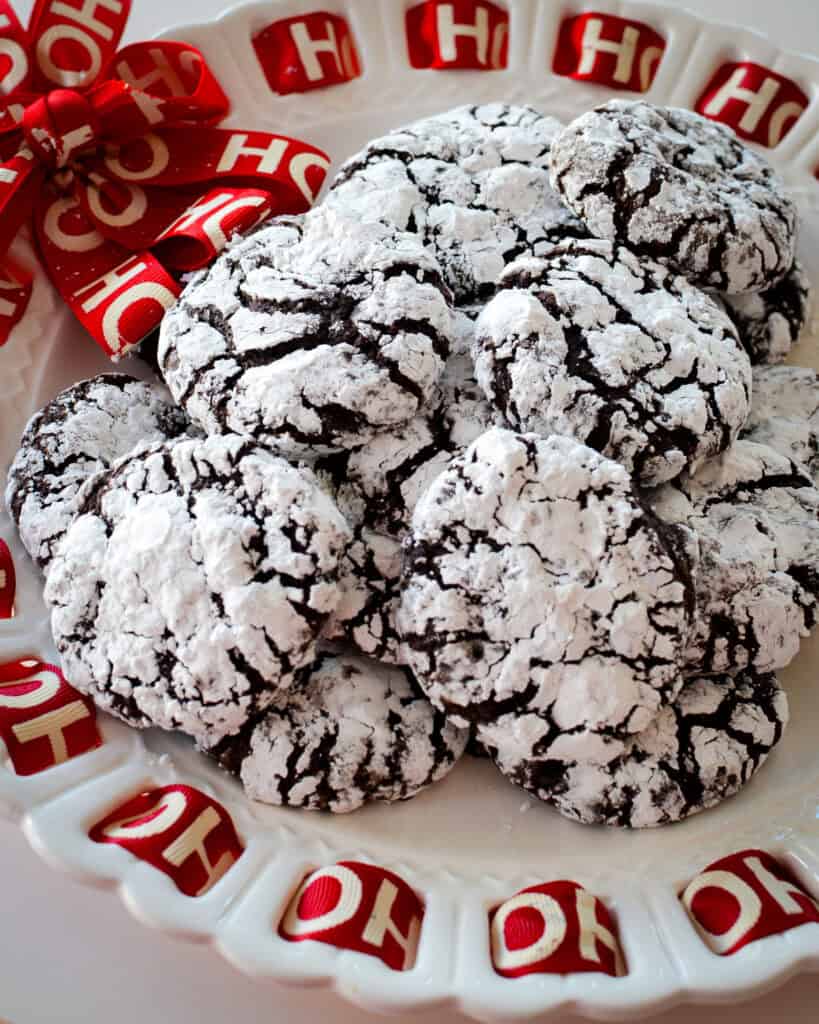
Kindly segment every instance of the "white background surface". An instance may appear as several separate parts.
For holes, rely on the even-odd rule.
[[[296,992],[242,977],[209,948],[174,941],[142,927],[130,917],[114,894],[85,888],[52,871],[38,859],[16,827],[0,821],[0,1017],[15,1024],[62,1022],[141,1024],[154,1020],[163,1024],[246,1024],[267,1021],[284,1024],[344,1024],[377,1019],[345,1005],[326,992]],[[819,7],[814,0],[687,0],[686,6],[713,19],[736,23],[767,33],[780,45],[819,54]],[[819,976],[798,977],[782,988],[748,1005],[708,1009],[684,1007],[650,1019],[665,1024],[686,1024],[718,1018],[721,1024],[816,1024],[819,1019]],[[228,0],[136,0],[125,41],[143,39],[171,25],[214,17]],[[455,1024],[465,1019],[442,1010],[411,1019],[433,1024]],[[21,17],[27,18],[34,0],[12,0]]]

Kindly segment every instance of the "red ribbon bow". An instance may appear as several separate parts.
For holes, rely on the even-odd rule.
[[[24,313],[31,291],[32,276],[6,255],[19,229],[30,220],[47,275],[85,327],[111,356],[120,356],[152,331],[180,292],[179,274],[207,265],[234,232],[245,231],[272,214],[305,212],[320,188],[330,162],[325,153],[298,140],[265,132],[229,130],[214,127],[229,111],[229,101],[197,49],[180,42],[158,41],[134,44],[115,52],[130,10],[130,0],[37,0],[28,29],[24,30],[7,0],[0,0],[0,335],[0,346]]]

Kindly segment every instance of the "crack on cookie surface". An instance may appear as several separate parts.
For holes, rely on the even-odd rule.
[[[541,799],[553,804],[563,815],[584,823],[636,828],[663,825],[686,818],[733,795],[748,782],[780,740],[788,720],[788,702],[774,675],[744,671],[734,678],[723,676],[688,680],[675,702],[663,708],[654,722],[644,732],[605,749],[606,758],[592,763],[551,756],[565,737],[532,714],[525,733],[512,722],[500,722],[493,728],[479,731],[479,736],[502,772]]]
[[[50,570],[44,595],[51,608],[55,641],[73,683],[104,708],[139,726],[151,724],[184,732],[211,743],[236,730],[283,691],[299,684],[303,670],[316,656],[316,641],[340,595],[337,583],[338,564],[350,536],[344,520],[313,479],[245,439],[223,435],[200,440],[180,440],[139,450],[93,478],[83,491],[78,513]]]
[[[448,773],[464,752],[469,734],[447,722],[445,716],[429,704],[407,669],[386,666],[362,657],[343,653],[323,656],[311,670],[302,688],[292,693],[286,702],[276,702],[238,735],[208,752],[228,770],[240,776],[249,796],[273,804],[345,813],[372,801],[407,800]]]
[[[646,486],[662,482],[728,447],[745,421],[750,401],[751,369],[731,322],[710,298],[661,266],[639,258],[623,246],[602,241],[573,241],[554,247],[546,258],[521,260],[503,273],[497,293],[477,320],[473,350],[477,377],[489,400],[515,429],[567,434],[623,464]]]
[[[646,496],[660,518],[694,532],[698,539],[700,558],[693,574],[698,606],[686,656],[687,672],[695,674],[735,673],[748,666],[762,673],[784,668],[798,652],[800,641],[816,622],[819,592],[819,494],[803,467],[767,446],[744,440],[737,442],[720,457],[705,463],[699,470]]]
[[[547,707],[561,731],[573,732],[593,747],[607,732],[621,736],[640,728],[679,690],[690,593],[656,525],[635,494],[625,470],[566,437],[543,439],[495,428],[483,434],[440,474],[415,508],[411,533],[404,545],[403,586],[397,620],[409,663],[429,698],[456,721],[489,723],[504,715]]]
[[[586,226],[567,209],[549,184],[548,161],[551,141],[563,126],[527,107],[493,104],[461,107],[417,122],[372,141],[362,151],[342,166],[325,201],[352,207],[367,215],[372,207],[403,230],[413,231],[435,254],[459,303],[488,299],[493,291],[495,279],[504,266],[521,255],[535,255],[567,237],[588,237]]]
[[[642,101],[613,100],[577,118],[553,142],[550,158],[552,184],[595,236],[623,241],[644,256],[669,264],[695,283],[724,292],[754,292],[775,285],[790,269],[794,257],[796,210],[771,166],[737,139],[731,131],[692,112],[674,108],[658,108]]]
[[[302,218],[282,217],[225,250],[205,275],[193,279],[163,322],[158,357],[167,385],[193,418],[211,432],[239,432],[290,457],[324,454],[365,444],[377,432],[406,422],[431,400],[449,350],[451,329],[450,296],[438,267],[413,236],[380,222],[358,220],[319,206]]]
[[[80,382],[63,391],[29,420],[8,474],[5,501],[26,549],[41,570],[45,572],[74,514],[78,492],[85,481],[137,446],[180,436],[190,430],[189,422],[183,413],[172,405],[164,388],[145,383],[125,374],[108,373]]]

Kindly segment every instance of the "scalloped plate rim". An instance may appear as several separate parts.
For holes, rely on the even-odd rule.
[[[55,803],[61,804],[56,813],[82,789],[84,795],[96,785],[100,789],[127,766],[134,765],[151,778],[163,776],[155,757],[140,739],[131,746],[138,751],[113,762],[98,775],[87,777],[27,806],[0,798],[0,813],[21,827],[32,848],[50,865],[88,884],[116,890],[128,911],[147,927],[156,927],[175,938],[206,940],[228,961],[249,975],[271,978],[294,988],[313,987],[332,988],[340,997],[366,1009],[402,1010],[454,1008],[480,1019],[520,1020],[571,1012],[596,1018],[624,1020],[657,1013],[679,1005],[747,1001],[775,988],[801,972],[819,972],[819,926],[806,925],[796,931],[811,929],[815,943],[789,932],[772,938],[777,952],[770,970],[759,973],[758,954],[720,960],[725,969],[725,980],[719,987],[694,985],[676,960],[680,952],[666,948],[665,936],[659,936],[663,960],[675,983],[661,992],[633,993],[630,999],[607,1002],[605,993],[611,980],[589,982],[595,994],[590,999],[575,991],[571,980],[561,979],[567,991],[535,1005],[531,999],[515,999],[512,989],[504,1006],[500,988],[488,1015],[461,993],[463,966],[456,951],[453,955],[449,977],[442,982],[448,990],[427,1000],[421,991],[413,999],[411,971],[397,979],[398,998],[386,998],[378,992],[382,987],[378,979],[380,965],[350,960],[351,953],[327,952],[327,946],[307,951],[301,959],[314,965],[307,974],[288,970],[285,957],[275,970],[265,969],[262,958],[253,960],[230,946],[231,924],[249,893],[278,862],[293,863],[309,860],[308,853],[322,848],[331,850],[327,843],[311,834],[300,846],[283,844],[281,851],[269,851],[243,883],[241,889],[230,896],[230,904],[201,931],[148,921],[149,912],[140,903],[140,893],[146,886],[156,894],[168,880],[158,881],[145,873],[145,865],[120,857],[104,873],[92,867],[100,848],[78,854],[86,868],[66,859],[50,841],[48,827],[41,833],[37,826],[42,818],[47,824]],[[255,0],[249,3],[236,3],[209,21],[177,23],[153,38],[183,38],[195,32],[214,31],[227,24],[232,26],[254,10],[272,13],[288,6],[289,0]],[[686,8],[676,9],[641,3],[642,10],[651,9],[665,17],[683,16],[702,26],[724,33],[739,31],[765,44],[771,42],[764,33],[728,22],[719,22],[698,16]],[[442,886],[447,869],[432,873],[424,865],[417,869],[403,863],[398,867],[419,889],[424,878],[426,894]],[[781,55],[807,61],[816,68],[819,86],[819,56],[782,49]],[[559,989],[561,985],[526,978],[519,995],[541,988]],[[174,767],[163,773],[174,781],[185,774]],[[346,834],[332,852],[350,849]],[[819,867],[819,842],[810,851]],[[110,730],[131,732],[114,722]],[[381,6],[374,4],[370,10],[378,17]],[[745,965],[756,968],[752,981]],[[196,778],[197,787],[207,789],[201,778]],[[783,839],[783,853],[791,850]],[[507,7],[512,8],[516,0],[509,0]],[[226,886],[227,875],[218,886]],[[292,832],[286,824],[282,833]],[[459,933],[457,919],[453,931]],[[349,5],[362,0],[348,0]],[[814,93],[812,106],[818,102]]]

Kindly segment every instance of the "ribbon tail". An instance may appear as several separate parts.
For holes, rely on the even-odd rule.
[[[125,354],[158,327],[165,312],[182,292],[179,284],[152,253],[145,251],[134,253],[103,237],[81,211],[75,197],[44,200],[35,213],[35,233],[43,264],[52,283],[88,332],[111,358],[116,359]]]
[[[164,264],[180,271],[196,270],[210,262],[234,235],[246,233],[273,213],[272,196],[264,189],[239,188],[228,185],[203,190],[202,184],[175,188],[146,187],[114,181],[94,171],[87,182],[75,181],[75,193],[81,212],[102,236],[130,251],[152,249]]]
[[[7,256],[0,264],[0,348],[7,342],[13,328],[23,317],[30,301],[34,275]]]
[[[193,271],[208,265],[234,237],[246,234],[269,217],[273,211],[273,200],[269,193],[260,189],[242,189],[225,187],[210,190],[187,209],[158,239],[152,250],[162,257],[164,263],[179,271]]]
[[[8,249],[20,229],[29,219],[38,197],[42,192],[45,179],[45,172],[34,162],[33,155],[23,147],[10,159],[0,165],[0,259]]]

